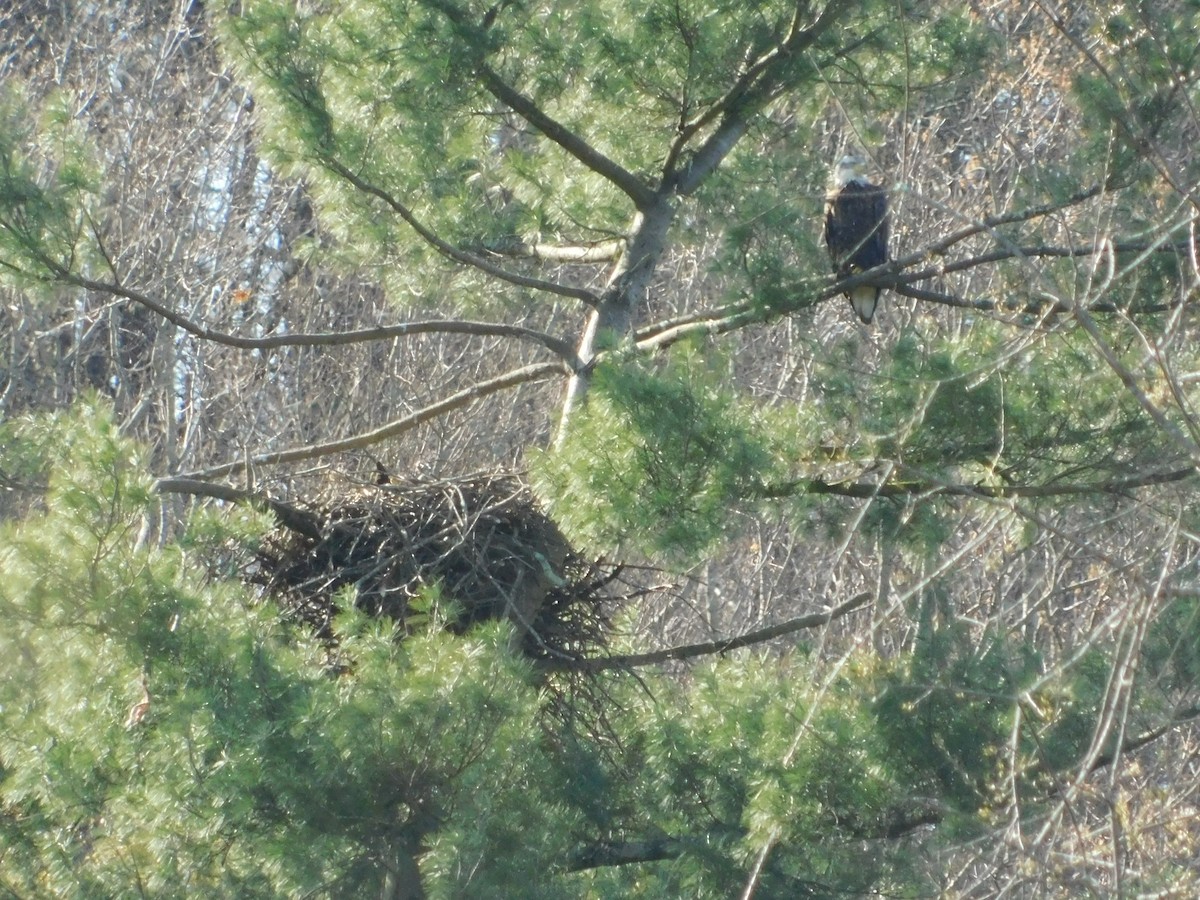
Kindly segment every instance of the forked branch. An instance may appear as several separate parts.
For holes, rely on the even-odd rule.
[[[358,175],[336,159],[325,157],[320,161],[325,167],[342,178],[359,191],[382,201],[417,233],[419,237],[444,256],[454,261],[474,268],[501,281],[535,290],[579,300],[590,306],[595,306],[600,300],[592,291],[511,272],[478,255],[456,247],[438,236],[421,222],[407,206],[389,192]]]

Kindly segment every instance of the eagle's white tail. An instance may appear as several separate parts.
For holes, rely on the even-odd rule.
[[[876,287],[868,285],[861,285],[850,290],[850,300],[855,312],[864,324],[870,324],[876,311],[881,291]]]

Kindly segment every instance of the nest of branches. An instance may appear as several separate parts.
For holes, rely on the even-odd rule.
[[[612,589],[620,574],[620,566],[586,559],[574,551],[522,482],[511,475],[485,475],[460,479],[371,485],[342,484],[329,491],[327,499],[300,506],[273,505],[281,526],[259,547],[255,577],[289,614],[311,625],[321,635],[332,639],[331,621],[347,598],[367,613],[394,619],[406,633],[438,621],[456,632],[484,620],[506,619],[514,625],[514,643],[533,659],[571,661],[604,645],[608,627],[608,614],[620,591]]]

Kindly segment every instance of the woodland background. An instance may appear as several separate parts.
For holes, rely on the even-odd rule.
[[[1200,743],[1199,247],[1200,5],[1194,2],[844,2],[356,0],[349,2],[16,2],[0,7],[0,638],[0,884],[13,897],[58,896],[1196,896]],[[819,242],[828,165],[847,150],[865,150],[892,196],[892,264],[863,277],[888,288],[874,327],[856,323]]]

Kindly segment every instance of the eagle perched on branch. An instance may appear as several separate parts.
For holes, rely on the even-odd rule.
[[[864,156],[847,155],[840,160],[835,170],[833,186],[826,196],[825,239],[837,278],[842,279],[888,262],[888,220],[887,197],[883,187],[871,183],[866,176],[867,160]],[[860,285],[849,290],[846,295],[859,318],[866,324],[870,323],[876,311],[881,289],[870,285]]]

